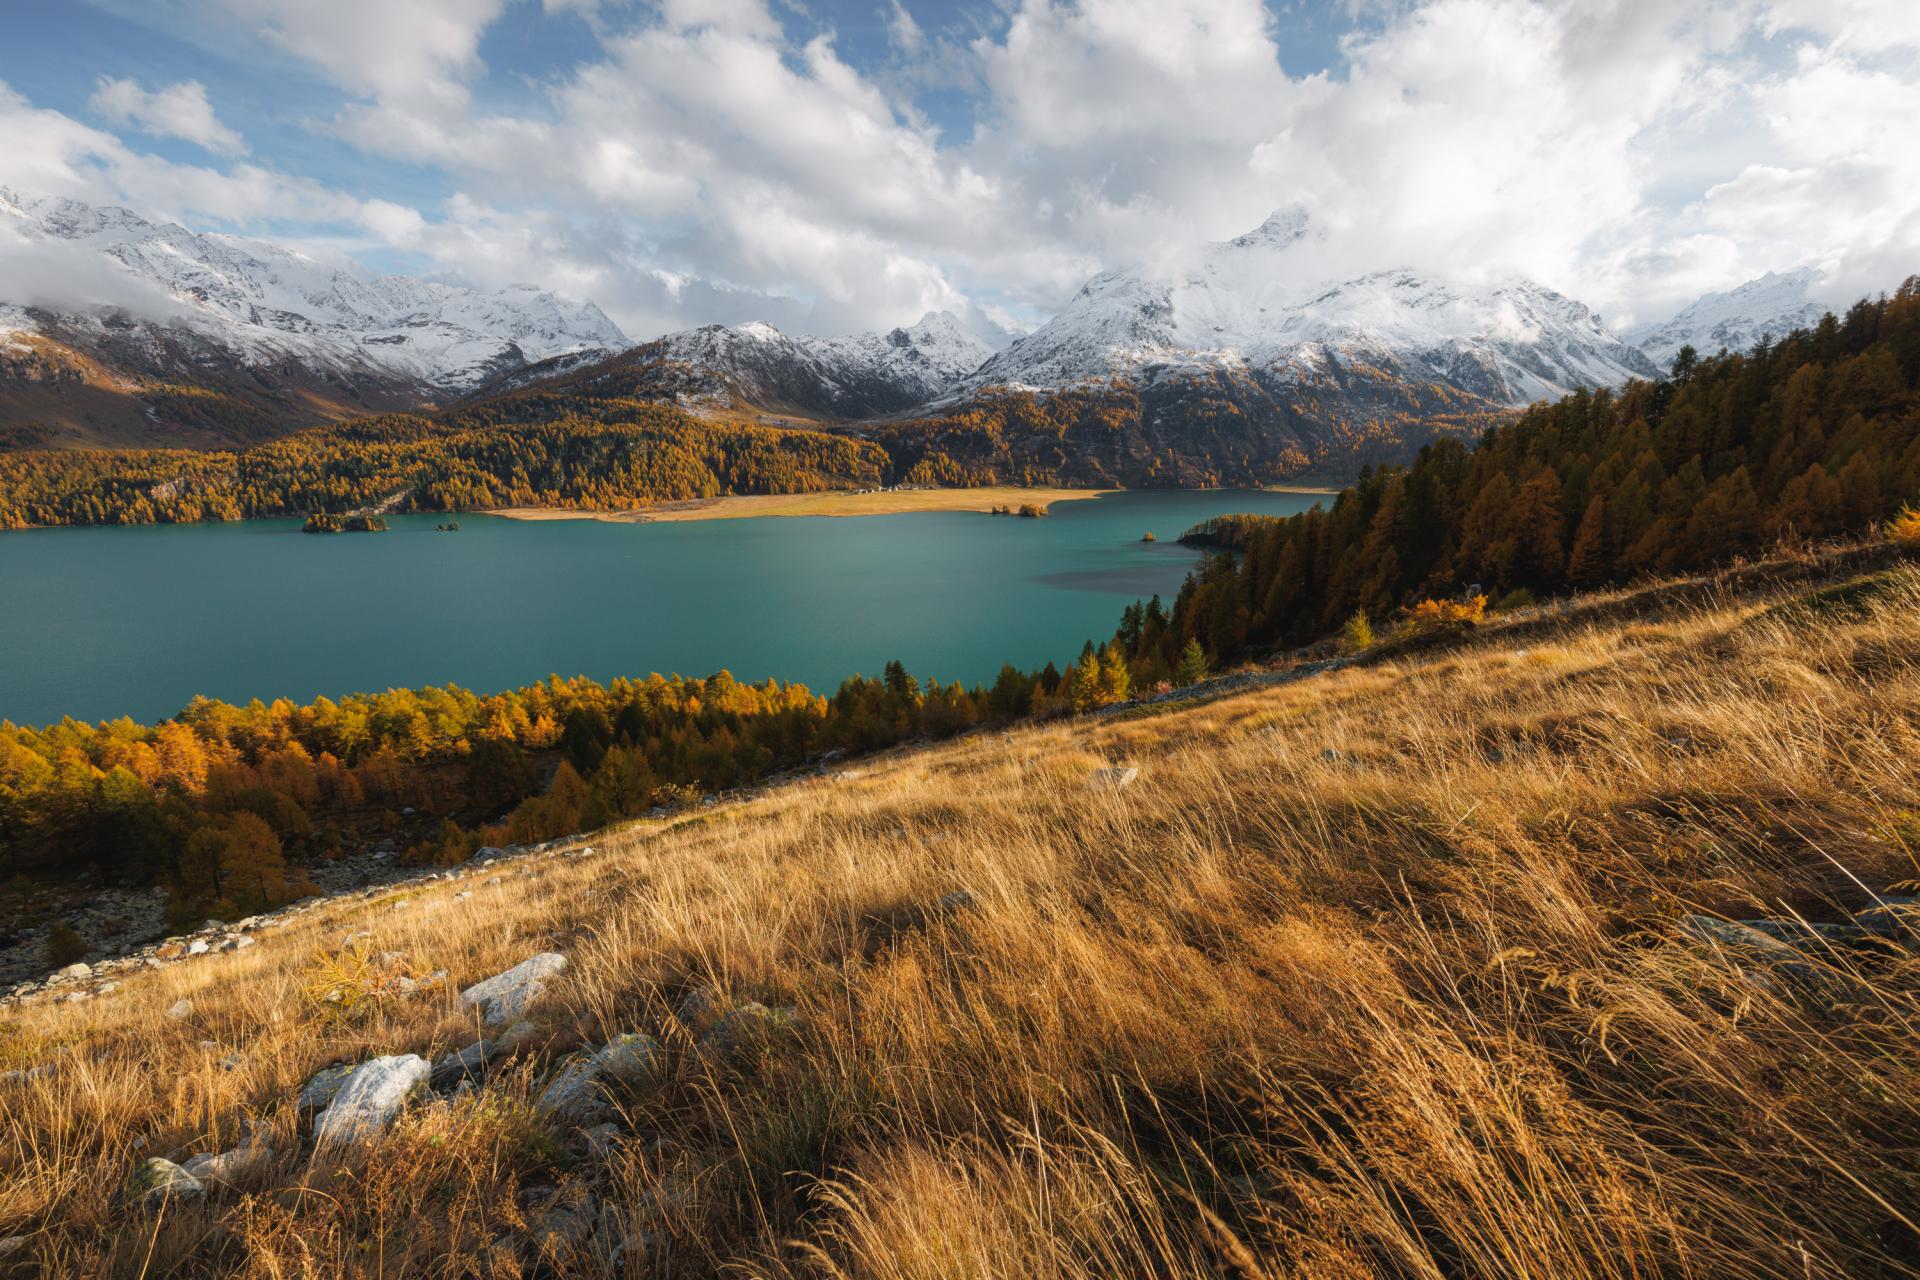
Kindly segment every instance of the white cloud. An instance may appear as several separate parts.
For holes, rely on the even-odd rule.
[[[211,152],[229,155],[243,155],[249,149],[240,134],[219,122],[203,84],[190,80],[149,92],[131,78],[100,77],[89,100],[89,108],[113,124],[133,127],[152,136],[173,137],[189,141]]]
[[[166,210],[205,210],[224,219],[317,216],[481,282],[531,279],[591,295],[637,337],[696,321],[764,318],[818,330],[889,326],[942,306],[1006,327],[1038,323],[1096,269],[1139,262],[1175,265],[1187,246],[1247,230],[1276,208],[1304,204],[1325,231],[1315,261],[1328,274],[1406,264],[1458,274],[1529,274],[1584,299],[1619,323],[1667,314],[1702,291],[1809,262],[1830,272],[1834,290],[1890,287],[1920,256],[1920,152],[1905,137],[1920,114],[1920,6],[1905,0],[1412,0],[1356,6],[1339,64],[1317,75],[1288,75],[1280,56],[1287,33],[1262,0],[1004,0],[1004,8],[925,27],[903,0],[868,0],[890,39],[881,65],[853,65],[828,29],[792,0],[777,15],[766,0],[541,0],[546,11],[584,15],[601,43],[595,56],[509,99],[480,90],[509,69],[482,65],[483,36],[511,0],[418,0],[398,24],[385,0],[194,0],[217,7],[332,78],[343,96],[321,127],[370,152],[443,171],[464,194],[437,210],[356,198],[258,164],[218,170],[166,165],[54,113],[39,113],[0,167],[30,186],[106,186]],[[930,90],[968,95],[969,120],[937,129],[915,98]]]

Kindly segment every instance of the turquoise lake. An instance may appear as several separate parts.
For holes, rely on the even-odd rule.
[[[1110,637],[1126,604],[1160,593],[1169,603],[1198,555],[1172,541],[1195,522],[1226,512],[1290,514],[1321,500],[1313,495],[1239,491],[1136,491],[1055,504],[1045,520],[948,513],[621,524],[461,516],[459,533],[435,532],[443,516],[394,517],[386,534],[303,535],[296,520],[175,526],[49,529],[0,533],[0,718],[23,724],[129,715],[146,722],[174,714],[198,693],[233,702],[454,683],[488,693],[558,675],[708,674],[724,667],[744,681],[778,677],[828,692],[856,671],[875,676],[894,657],[919,676],[987,683],[1007,660],[1026,668],[1073,660],[1085,640]]]

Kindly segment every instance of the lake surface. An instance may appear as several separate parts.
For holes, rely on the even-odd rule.
[[[435,532],[443,516],[393,517],[387,534],[303,535],[297,521],[0,532],[0,718],[24,724],[130,715],[145,722],[175,714],[197,693],[233,702],[455,683],[487,693],[559,675],[709,674],[724,667],[745,681],[778,676],[827,693],[855,671],[875,675],[894,657],[922,677],[989,683],[1004,661],[1029,668],[1072,661],[1085,640],[1109,638],[1126,603],[1160,593],[1169,603],[1198,555],[1172,541],[1195,522],[1230,511],[1287,514],[1312,507],[1317,496],[1244,491],[1132,492],[1060,503],[1041,521],[964,513],[745,519],[645,524],[460,517],[460,533]]]

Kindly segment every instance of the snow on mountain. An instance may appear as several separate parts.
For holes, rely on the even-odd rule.
[[[1691,345],[1702,358],[1724,351],[1748,350],[1764,337],[1779,338],[1790,332],[1817,324],[1827,309],[1810,299],[1820,277],[1813,269],[1805,268],[1785,273],[1770,272],[1728,291],[1707,293],[1665,323],[1640,326],[1627,335],[1664,372],[1682,347]]]
[[[33,304],[37,326],[50,337],[147,365],[159,376],[192,372],[165,366],[224,354],[241,366],[284,374],[290,366],[331,381],[369,379],[414,390],[427,397],[464,390],[531,363],[582,349],[619,349],[629,344],[616,325],[591,302],[575,302],[526,284],[485,292],[401,276],[372,276],[264,242],[229,235],[193,233],[175,224],[155,224],[126,209],[55,198],[34,198],[0,188],[0,229],[51,257],[92,267],[106,264],[121,273],[129,300],[106,306],[44,298],[6,297],[7,281],[0,278],[0,308],[10,304],[17,328],[20,305]]]
[[[731,327],[711,325],[668,335],[635,351],[635,361],[668,361],[690,366],[718,382],[710,395],[728,397],[758,407],[844,418],[865,418],[899,411],[933,399],[983,363],[993,351],[968,333],[950,312],[931,312],[911,327],[844,337],[820,338],[788,335],[761,321]]]
[[[1396,269],[1330,282],[1315,268],[1315,237],[1302,211],[1277,212],[1252,233],[1206,246],[1195,263],[1182,272],[1109,271],[1094,277],[1052,320],[998,354],[947,395],[950,401],[996,386],[1045,390],[1125,379],[1144,385],[1216,374],[1251,379],[1273,394],[1357,372],[1413,382],[1446,384],[1496,405],[1518,405],[1583,386],[1612,386],[1655,372],[1640,352],[1613,335],[1587,307],[1538,284],[1520,281],[1494,286],[1463,285]]]

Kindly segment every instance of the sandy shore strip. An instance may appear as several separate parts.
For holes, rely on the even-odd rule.
[[[1092,489],[1000,487],[817,492],[805,494],[741,496],[666,502],[628,511],[596,511],[544,508],[502,508],[478,513],[527,520],[594,520],[619,523],[640,523],[762,517],[824,516],[864,516],[931,511],[988,512],[999,506],[1017,511],[1023,504],[1045,507],[1052,503],[1094,498],[1116,490]]]

